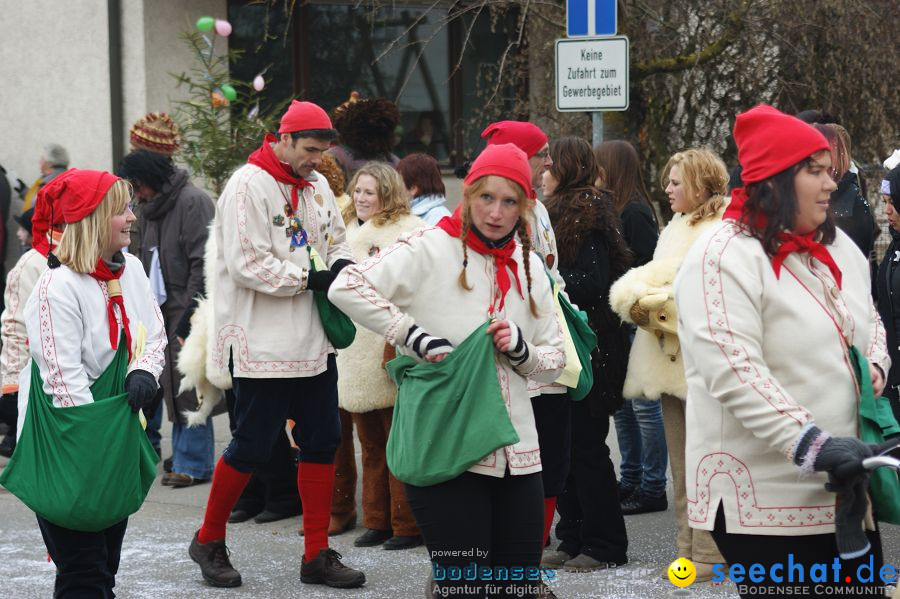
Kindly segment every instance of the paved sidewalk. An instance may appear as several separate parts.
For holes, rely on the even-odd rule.
[[[362,531],[358,529],[332,539],[332,546],[345,556],[346,564],[365,570],[368,583],[361,589],[343,591],[299,583],[299,568],[302,540],[297,533],[299,518],[261,525],[249,522],[229,526],[229,544],[234,565],[242,574],[243,586],[233,589],[215,589],[205,584],[196,565],[188,558],[187,549],[194,531],[199,527],[210,486],[206,484],[180,490],[160,486],[157,479],[142,509],[131,518],[124,543],[116,590],[122,599],[222,598],[231,597],[270,599],[293,597],[312,599],[342,597],[350,599],[422,599],[429,566],[425,547],[397,552],[377,548],[361,549],[353,547],[353,541]],[[675,531],[672,507],[667,512],[626,517],[630,541],[628,565],[615,570],[583,574],[558,573],[551,586],[560,599],[639,597],[644,598],[685,597],[697,598],[720,597],[737,598],[734,584],[716,585],[706,583],[679,590],[658,575],[674,558]],[[33,514],[5,490],[0,489],[0,598],[44,599],[52,595],[54,568],[46,559],[46,553]],[[885,525],[883,533],[886,562],[900,566],[900,527]],[[227,416],[216,417],[217,456],[223,450],[228,438]],[[618,463],[615,435],[611,433],[614,463]],[[164,455],[168,455],[169,438],[163,438]],[[0,467],[7,461],[0,457]]]

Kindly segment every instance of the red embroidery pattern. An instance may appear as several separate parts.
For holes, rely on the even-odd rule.
[[[722,475],[730,477],[734,485],[736,504],[738,508],[738,518],[742,527],[753,528],[781,527],[804,527],[830,525],[834,523],[834,504],[818,506],[790,506],[766,507],[759,505],[752,477],[747,465],[737,458],[727,453],[713,453],[703,457],[698,464],[695,488],[695,499],[688,498],[687,503],[688,519],[693,522],[704,523],[714,516],[710,511],[711,492],[710,483],[715,476]]]
[[[64,380],[58,360],[50,305],[48,301],[48,288],[53,276],[53,271],[48,271],[48,274],[39,280],[39,303],[38,310],[39,326],[42,348],[42,357],[47,367],[47,372],[44,383],[50,388],[50,392],[59,402],[61,407],[68,407],[76,405]]]
[[[243,328],[237,325],[226,325],[218,331],[214,348],[213,362],[218,369],[227,372],[226,349],[230,348],[234,349],[235,371],[262,374],[318,373],[325,370],[328,352],[324,351],[320,357],[312,360],[250,360],[247,339]]]
[[[801,420],[794,412],[806,410],[787,399],[778,383],[769,376],[764,377],[759,367],[750,358],[746,348],[736,340],[730,326],[725,301],[720,265],[724,253],[731,240],[744,233],[742,228],[732,221],[725,221],[710,239],[704,253],[702,265],[702,284],[710,338],[716,343],[729,364],[734,374],[742,384],[750,387],[780,414],[787,416],[801,424],[811,417],[807,412],[806,419]]]

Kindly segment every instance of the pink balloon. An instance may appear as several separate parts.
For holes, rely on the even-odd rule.
[[[232,26],[228,21],[224,20],[216,19],[215,24],[215,31],[219,36],[226,37],[230,35],[232,31]]]
[[[252,83],[253,87],[256,91],[261,91],[265,88],[265,83],[264,79],[261,75],[257,75],[254,79]]]

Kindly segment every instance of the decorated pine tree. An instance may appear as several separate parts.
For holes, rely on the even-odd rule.
[[[233,171],[246,161],[248,155],[258,147],[265,133],[272,130],[283,106],[279,105],[267,110],[260,110],[260,100],[265,84],[261,73],[250,83],[230,78],[228,66],[240,57],[240,52],[235,50],[216,52],[216,40],[231,33],[231,27],[227,21],[215,20],[211,17],[201,17],[197,23],[197,30],[183,33],[181,37],[196,58],[194,68],[175,75],[178,88],[186,88],[187,99],[174,102],[176,106],[174,117],[182,132],[182,143],[180,157],[195,177],[205,179],[210,190],[219,195]]]

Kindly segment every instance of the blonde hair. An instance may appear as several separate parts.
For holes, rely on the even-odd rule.
[[[681,174],[685,195],[694,205],[690,215],[689,225],[693,226],[704,220],[714,217],[725,204],[725,196],[727,192],[728,174],[725,164],[717,154],[707,148],[691,148],[675,154],[671,157],[661,172],[660,184],[664,189],[667,185],[670,172],[674,166],[678,166]],[[701,200],[701,195],[707,195],[706,199]]]
[[[357,214],[353,197],[353,193],[360,177],[366,175],[375,179],[378,197],[381,203],[381,210],[372,217],[375,225],[381,226],[395,221],[401,216],[410,214],[411,210],[409,200],[406,194],[404,182],[398,171],[388,164],[383,162],[369,162],[362,166],[353,176],[346,190],[352,201],[344,208],[342,215],[346,224],[357,218]]]
[[[535,318],[540,317],[537,305],[531,294],[532,282],[530,268],[531,239],[528,233],[528,222],[531,212],[531,204],[523,188],[515,181],[503,178],[510,184],[516,192],[520,213],[516,228],[522,244],[523,264],[525,272],[530,311]],[[463,266],[458,278],[458,283],[464,289],[468,291],[473,289],[467,282],[466,271],[468,260],[468,252],[465,240],[471,228],[471,204],[472,198],[477,197],[485,185],[489,176],[495,176],[502,177],[499,175],[484,175],[463,188],[463,206],[461,212],[462,230],[460,235],[463,251]]]
[[[103,251],[109,243],[110,235],[110,219],[115,215],[121,214],[126,209],[131,198],[131,186],[125,179],[119,179],[109,189],[94,211],[75,223],[67,224],[54,254],[61,263],[80,273],[90,273],[94,271]]]

